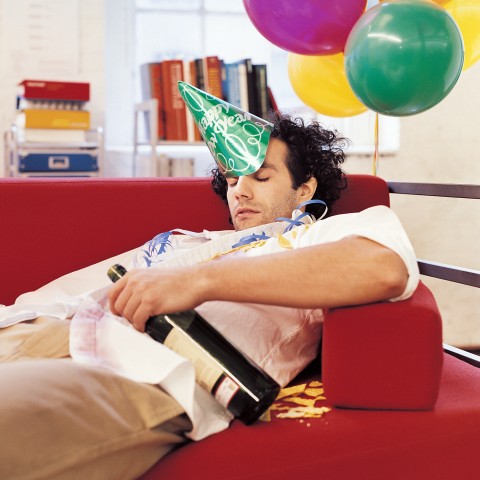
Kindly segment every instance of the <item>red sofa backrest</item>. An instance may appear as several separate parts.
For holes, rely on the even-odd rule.
[[[347,176],[347,188],[343,190],[339,199],[333,206],[331,214],[333,215],[347,213],[359,212],[375,205],[383,205],[390,206],[389,192],[387,183],[383,179],[370,175],[352,174]]]
[[[231,228],[228,211],[225,205],[211,190],[209,178],[155,178],[75,179],[5,178],[0,180],[0,244],[2,275],[0,294],[0,303],[11,304],[19,294],[36,289],[60,276],[141,245],[158,233],[177,227],[197,231],[204,229],[218,230]],[[333,214],[359,211],[376,204],[388,204],[388,187],[382,179],[367,175],[349,175],[347,188],[333,208]]]

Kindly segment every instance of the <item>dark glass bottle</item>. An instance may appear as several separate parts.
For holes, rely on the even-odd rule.
[[[253,423],[264,413],[277,397],[280,387],[277,382],[227,340],[222,335],[194,310],[189,310],[171,314],[162,314],[151,317],[146,323],[145,330],[151,337],[191,361],[195,369],[196,380],[198,384],[212,394],[214,398],[245,424]],[[125,268],[118,264],[110,267],[107,274],[114,283],[126,273]]]

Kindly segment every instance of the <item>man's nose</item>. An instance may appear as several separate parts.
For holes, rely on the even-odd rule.
[[[250,176],[239,176],[237,180],[237,183],[235,189],[235,193],[238,198],[244,197],[245,198],[250,198],[252,195],[251,182],[251,178],[248,177]]]

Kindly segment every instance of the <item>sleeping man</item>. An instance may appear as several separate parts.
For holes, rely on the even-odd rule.
[[[419,279],[415,253],[398,219],[390,209],[381,205],[358,213],[328,217],[328,210],[346,186],[342,169],[344,139],[318,124],[278,114],[268,123],[183,83],[179,88],[217,163],[212,179],[213,189],[228,205],[234,230],[223,232],[163,232],[139,248],[61,278],[22,298],[21,303],[0,310],[0,378],[3,393],[0,397],[1,478],[98,479],[134,479],[142,474],[173,448],[188,440],[198,440],[228,427],[232,418],[225,408],[195,384],[193,367],[185,360],[142,333],[151,315],[194,309],[283,386],[289,382],[317,356],[324,308],[407,299],[414,291]],[[105,273],[112,263],[124,263],[129,273],[111,286]]]

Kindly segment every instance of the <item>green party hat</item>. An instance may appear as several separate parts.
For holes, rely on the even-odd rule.
[[[184,82],[178,81],[178,88],[221,172],[227,177],[241,176],[251,174],[258,170],[263,163],[273,127],[272,124],[227,102]]]

